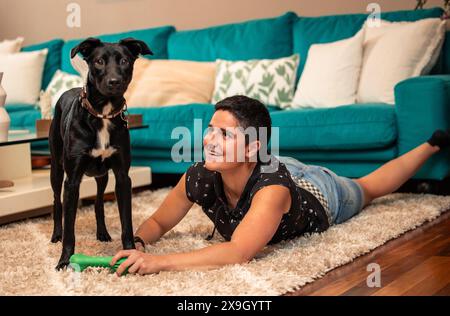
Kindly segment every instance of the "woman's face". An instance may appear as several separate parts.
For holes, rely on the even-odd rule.
[[[217,110],[214,114],[209,124],[203,140],[205,160],[205,166],[208,170],[215,171],[219,171],[229,170],[249,161],[249,158],[256,154],[256,151],[252,150],[254,144],[250,145],[246,145],[244,132],[237,119],[230,112],[222,110]]]

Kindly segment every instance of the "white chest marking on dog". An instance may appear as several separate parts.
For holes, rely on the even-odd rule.
[[[90,155],[95,158],[101,156],[103,160],[109,157],[116,152],[116,149],[110,146],[109,145],[110,140],[109,127],[112,122],[108,119],[102,119],[103,127],[99,131],[97,135],[97,147],[91,150]],[[111,103],[108,103],[103,109],[103,114],[107,114],[111,112],[112,108]]]

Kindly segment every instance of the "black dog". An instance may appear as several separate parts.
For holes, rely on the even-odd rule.
[[[79,188],[83,175],[95,177],[97,185],[97,195],[95,205],[97,228],[97,239],[101,241],[112,241],[105,224],[103,202],[103,196],[108,180],[108,170],[112,168],[116,181],[115,192],[118,204],[122,229],[122,244],[124,249],[134,249],[134,245],[131,212],[131,181],[128,175],[131,161],[129,134],[125,112],[126,106],[123,96],[132,78],[134,63],[139,54],[152,54],[148,46],[142,41],[130,38],[124,39],[117,43],[104,43],[94,38],[88,38],[72,49],[71,58],[80,53],[88,63],[89,71],[86,87],[72,89],[64,93],[57,102],[53,121],[50,128],[49,141],[51,153],[51,183],[54,194],[54,228],[51,241],[55,243],[62,240],[62,253],[56,269],[65,268],[69,263],[70,256],[74,253],[75,243],[74,227],[79,196]],[[63,204],[61,204],[61,194],[64,172],[65,174]],[[64,213],[64,230],[61,222]]]

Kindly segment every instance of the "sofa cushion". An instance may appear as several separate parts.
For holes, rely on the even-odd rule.
[[[282,147],[277,155],[293,157],[300,157],[302,161],[380,161],[388,161],[397,157],[397,148],[395,145],[386,148],[376,149],[350,150],[285,150]],[[171,151],[167,149],[161,149],[137,147],[133,147],[133,159],[162,159],[171,160]],[[195,152],[201,155],[202,149],[200,148],[196,148]]]
[[[54,74],[61,66],[61,52],[64,41],[61,39],[55,39],[50,41],[28,46],[22,48],[22,51],[26,52],[40,50],[44,49],[48,49],[46,60],[44,67],[44,71],[42,79],[41,89],[44,90],[46,89]]]
[[[31,104],[19,103],[9,103],[11,104],[6,104],[5,107],[9,115],[10,115],[15,112],[24,111],[37,110],[35,105]]]
[[[131,37],[144,41],[151,49],[154,55],[150,55],[152,59],[167,59],[167,41],[171,33],[175,31],[174,26],[164,26],[162,27],[152,28],[132,31],[105,35],[95,36],[105,42],[117,42],[121,39]],[[65,72],[73,74],[78,74],[71,64],[70,59],[70,50],[84,39],[76,39],[74,40],[70,40],[65,43],[62,49],[62,58],[61,69]]]
[[[179,59],[201,61],[213,61],[219,58],[227,60],[268,59],[273,59],[288,56],[292,54],[292,23],[296,16],[295,13],[289,12],[279,17],[275,18],[253,20],[241,23],[236,23],[196,30],[179,31],[172,34],[169,39],[168,46],[169,59]]]
[[[21,104],[15,104],[13,105],[6,105],[6,109],[10,117],[11,122],[10,124],[11,128],[20,129],[28,129],[35,130],[35,121],[41,118],[40,110],[36,107],[31,105]]]
[[[384,104],[360,104],[327,109],[312,109],[278,110],[270,106],[269,110],[271,115],[273,126],[279,127],[280,141],[280,150],[285,151],[312,150],[333,150],[337,151],[385,148],[395,143],[397,136],[395,113],[394,107]],[[191,132],[191,141],[196,141],[194,150],[198,150],[202,145],[202,134],[214,112],[214,107],[209,104],[192,104],[157,108],[132,108],[129,112],[143,114],[144,123],[149,125],[149,129],[144,129],[131,131],[131,140],[133,148],[171,149],[174,144],[179,142],[181,138],[171,139],[173,129],[177,127],[185,127]],[[203,119],[202,123],[198,129],[194,131],[194,119]],[[384,155],[376,157],[380,159],[388,156]]]
[[[168,106],[164,107],[140,108],[130,108],[129,112],[133,114],[142,114],[144,123],[149,125],[148,129],[131,130],[131,143],[134,148],[171,149],[174,144],[178,142],[181,138],[175,139],[171,139],[172,130],[177,127],[187,128],[191,134],[191,141],[196,141],[196,150],[201,149],[203,136],[203,132],[207,127],[214,112],[214,106],[211,104],[196,104]],[[202,119],[202,125],[194,131],[194,119]],[[273,106],[268,106],[269,113],[274,113],[281,110]]]
[[[346,162],[350,161],[354,162],[369,161],[388,161],[398,157],[398,152],[396,144],[391,145],[391,146],[383,148],[353,150],[288,150],[281,148],[280,152],[280,156],[299,157],[301,161],[341,161]]]
[[[308,109],[280,110],[274,107],[268,107],[274,127],[279,127],[280,153],[303,153],[303,159],[327,161],[327,157],[337,160],[347,159],[352,160],[387,160],[391,157],[396,157],[390,146],[396,142],[397,134],[395,111],[394,106],[383,104],[359,104],[327,109]],[[129,109],[130,113],[142,113],[144,123],[150,126],[146,129],[131,130],[131,143],[134,150],[149,148],[155,151],[154,157],[167,159],[170,154],[169,150],[181,139],[171,139],[172,131],[177,127],[187,128],[190,132],[192,141],[196,141],[194,150],[201,151],[203,132],[206,128],[214,112],[214,106],[210,104],[192,104],[155,108],[135,108]],[[35,120],[40,118],[40,111],[31,105],[8,105],[6,108],[11,118],[11,128],[23,128],[34,129]],[[198,129],[194,130],[194,119],[202,119],[202,123]],[[357,150],[365,150],[365,154],[361,155]],[[334,152],[333,157],[329,157],[330,151]],[[168,151],[165,155],[157,153]]]
[[[321,109],[300,109],[280,111],[271,114],[273,127],[279,127],[280,150],[352,150],[381,148],[386,147],[394,143],[397,137],[395,110],[393,106],[385,104],[355,104],[335,108]]]
[[[298,17],[294,23],[293,28],[293,51],[300,54],[300,62],[297,79],[299,78],[303,70],[306,61],[309,48],[312,44],[319,43],[328,43],[354,36],[361,28],[368,16],[367,14],[349,14],[347,15],[339,15],[315,17]],[[393,22],[400,21],[415,21],[426,18],[433,18],[440,17],[444,11],[440,8],[432,8],[421,10],[395,11],[391,12],[381,13],[381,19]]]
[[[177,127],[186,128],[190,131],[193,140],[195,136],[197,141],[203,139],[201,135],[194,135],[194,119],[202,119],[202,124],[200,134],[202,134],[208,123],[214,111],[214,107],[210,104],[191,104],[187,105],[179,105],[162,107],[142,108],[130,108],[129,111],[131,114],[138,113],[143,115],[143,123],[149,125],[148,129],[131,130],[131,143],[133,147],[144,147],[170,149],[180,139],[171,139],[173,129]]]

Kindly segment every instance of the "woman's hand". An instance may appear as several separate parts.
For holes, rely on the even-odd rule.
[[[161,262],[162,264],[161,256],[150,255],[137,250],[121,250],[114,256],[110,263],[111,267],[121,258],[128,257],[118,268],[116,272],[118,276],[121,276],[125,271],[128,267],[128,273],[133,274],[139,274],[141,275],[160,272],[162,268]]]

